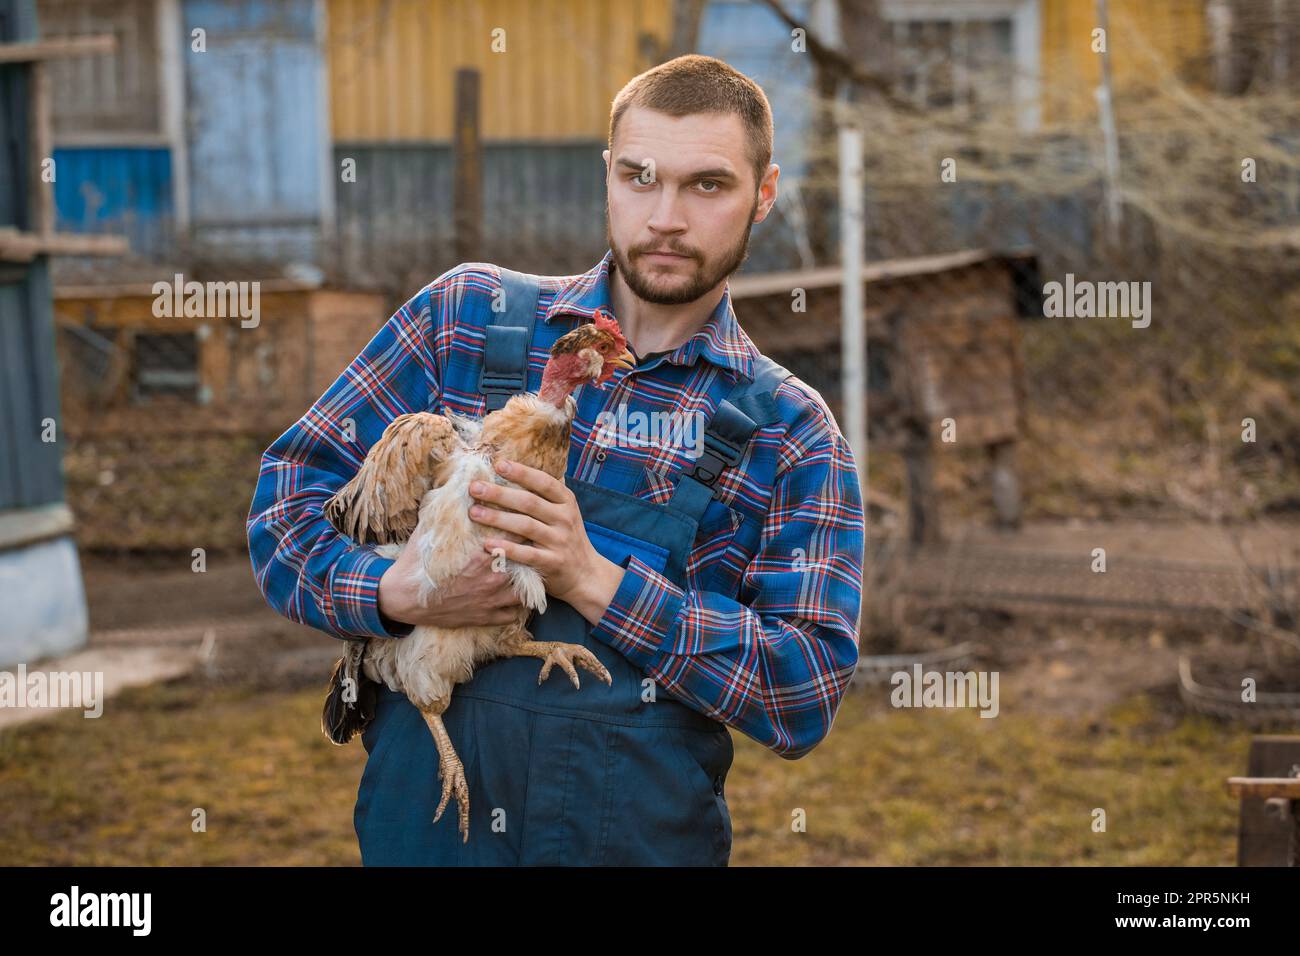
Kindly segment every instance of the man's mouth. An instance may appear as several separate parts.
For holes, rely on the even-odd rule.
[[[666,262],[686,261],[694,257],[685,254],[664,250],[652,250],[639,253],[639,256]]]

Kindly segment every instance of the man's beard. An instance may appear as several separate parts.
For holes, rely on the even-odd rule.
[[[742,236],[732,248],[711,262],[706,262],[698,250],[674,242],[645,244],[631,248],[626,252],[616,247],[613,240],[607,203],[607,243],[613,254],[615,266],[630,290],[639,298],[651,304],[669,306],[686,304],[698,300],[739,268],[747,257],[750,235],[757,206],[756,199]],[[691,257],[696,266],[685,285],[666,289],[656,288],[651,279],[636,269],[629,260],[643,252],[666,247],[668,251]]]

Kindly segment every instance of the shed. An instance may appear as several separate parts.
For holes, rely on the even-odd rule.
[[[50,148],[48,61],[104,47],[106,38],[93,38],[87,43],[40,42],[32,0],[0,0],[0,128],[6,132],[6,148],[0,151],[0,383],[0,590],[6,601],[0,620],[0,667],[71,651],[87,640],[87,615],[71,515],[64,501],[61,456],[64,447],[51,308],[50,256],[62,252],[122,252],[122,245],[114,240],[88,241],[54,232],[51,183],[44,176]]]
[[[314,402],[360,352],[391,312],[378,294],[331,290],[280,280],[259,283],[257,324],[236,315],[155,316],[156,294],[150,286],[60,288],[56,291],[55,310],[67,434],[70,440],[67,467],[68,492],[83,546],[99,550],[230,551],[246,548],[247,490],[256,478],[260,452]]]
[[[233,315],[158,315],[155,306],[163,292],[149,285],[61,287],[55,291],[55,315],[67,429],[75,437],[150,430],[153,434],[217,431],[262,431],[286,427],[319,397],[365,346],[387,317],[384,297],[373,293],[326,289],[288,280],[255,282],[258,311],[255,320]]]
[[[998,519],[1009,526],[1019,522],[1020,506],[1013,456],[1023,413],[1023,379],[1018,318],[1041,314],[1041,294],[1032,253],[967,250],[953,253],[864,264],[868,374],[868,436],[873,445],[901,452],[907,464],[912,538],[919,543],[938,539],[939,529],[932,485],[932,452],[937,443],[988,448]],[[741,275],[730,281],[730,293],[742,326],[762,351],[823,392],[831,411],[840,416],[841,270],[838,266],[795,272]]]

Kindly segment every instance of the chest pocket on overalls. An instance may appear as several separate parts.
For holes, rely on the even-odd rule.
[[[585,526],[592,545],[603,557],[621,567],[630,555],[634,555],[640,560],[658,572],[663,573],[667,565],[668,553],[667,549],[654,543],[646,542],[607,528],[593,522],[585,521]]]

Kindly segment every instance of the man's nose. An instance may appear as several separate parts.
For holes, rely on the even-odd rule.
[[[686,231],[686,224],[682,211],[682,207],[676,188],[666,187],[659,191],[658,201],[647,224],[648,228],[657,233],[679,233]]]

